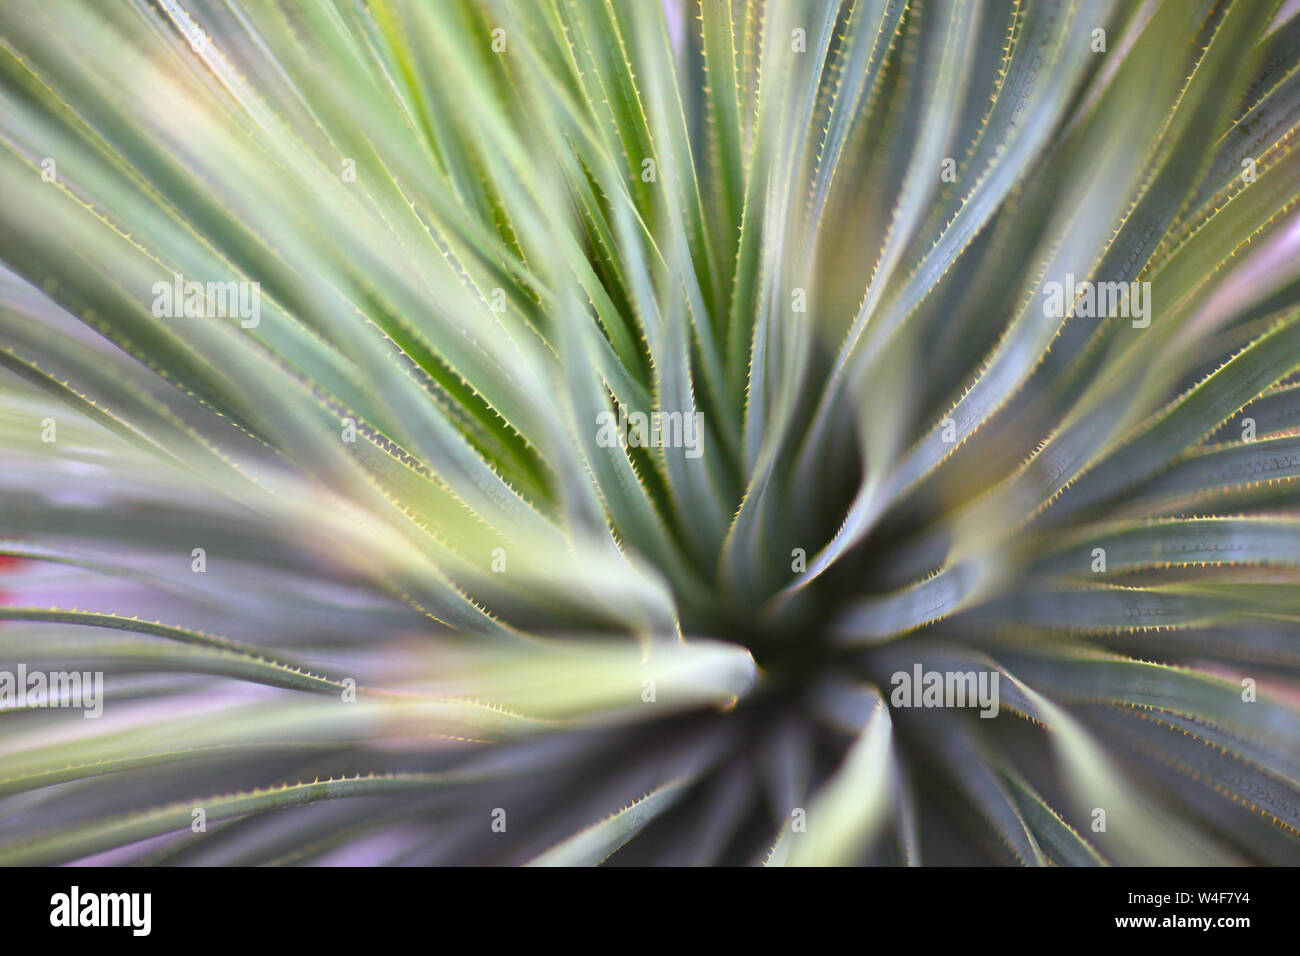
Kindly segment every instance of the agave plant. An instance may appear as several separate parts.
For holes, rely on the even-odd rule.
[[[1300,16],[1266,0],[998,0],[438,0],[14,0],[0,13],[0,260],[0,592],[0,863],[203,864],[1300,863],[1300,222]]]

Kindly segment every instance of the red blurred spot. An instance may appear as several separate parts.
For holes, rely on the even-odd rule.
[[[6,555],[0,555],[0,574],[11,570],[22,564],[22,559]],[[9,600],[9,593],[0,588],[0,604],[7,604]]]

